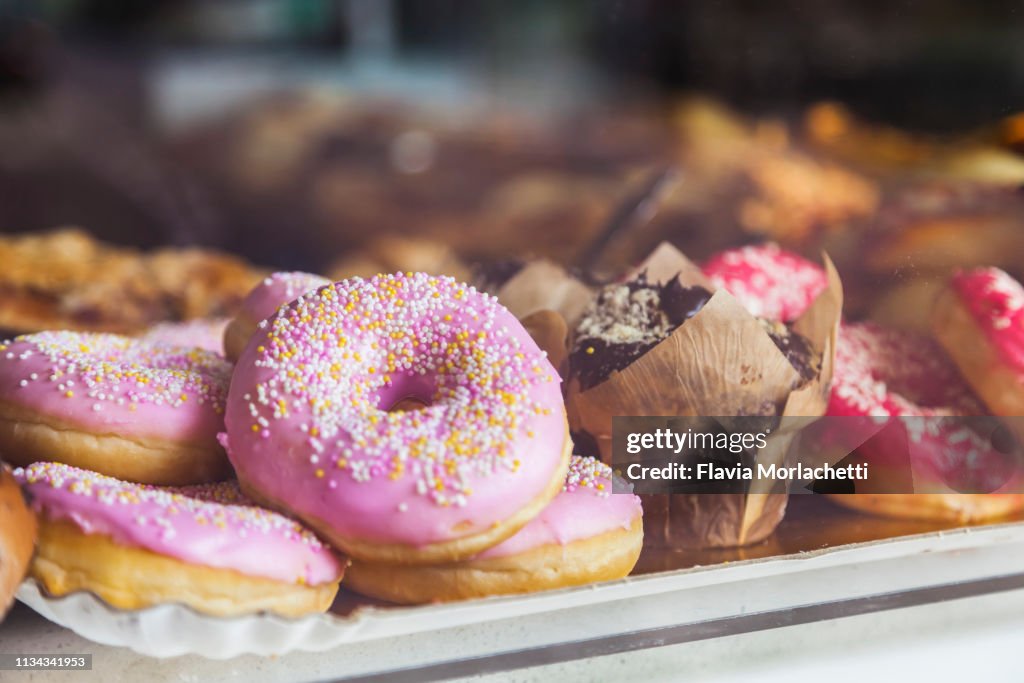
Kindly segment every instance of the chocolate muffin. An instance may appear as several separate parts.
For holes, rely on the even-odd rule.
[[[580,390],[584,391],[606,380],[613,372],[621,371],[669,336],[677,328],[699,312],[711,297],[711,292],[700,286],[686,287],[676,277],[663,284],[650,283],[644,273],[631,281],[606,285],[587,308],[576,330],[575,342],[570,355],[570,374],[578,380]],[[808,341],[783,323],[759,319],[767,334],[799,374],[801,384],[818,375],[821,362]]]

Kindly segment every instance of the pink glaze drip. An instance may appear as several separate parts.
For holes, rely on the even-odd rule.
[[[1024,375],[1024,286],[1003,271],[995,267],[957,272],[952,279],[952,287],[993,346],[1013,372]]]
[[[225,329],[230,320],[222,318],[206,318],[180,322],[168,322],[160,323],[150,328],[138,337],[144,341],[157,342],[178,346],[195,347],[223,355],[223,339]]]
[[[276,272],[267,277],[248,294],[241,305],[240,313],[254,324],[272,316],[279,308],[306,293],[332,283],[328,279],[309,273],[296,271],[294,272]]]
[[[28,490],[35,511],[55,520],[70,520],[85,533],[106,535],[122,545],[144,549],[196,565],[232,570],[248,576],[261,577],[283,582],[316,585],[335,581],[341,576],[343,567],[336,556],[310,532],[285,516],[257,507],[242,494],[235,481],[197,486],[165,488],[130,483],[58,463],[44,462],[14,471],[14,476]]]
[[[557,373],[515,317],[490,297],[452,279],[412,273],[346,280],[299,298],[262,326],[237,363],[226,415],[228,454],[240,476],[262,493],[288,504],[297,516],[322,519],[348,538],[419,546],[480,533],[522,509],[548,488],[561,461],[566,439],[566,419]],[[386,412],[395,401],[411,395],[429,405],[418,411]]]
[[[224,406],[232,365],[215,354],[201,349],[174,346],[116,335],[61,331],[25,335],[0,344],[0,399],[24,407],[95,433],[157,438],[179,442],[213,446],[218,432],[222,427]]]
[[[703,265],[703,272],[717,288],[723,288],[735,297],[752,315],[772,320],[788,322],[799,318],[827,285],[826,275],[821,267],[783,249],[772,243],[723,251],[713,256]]]
[[[849,437],[859,429],[864,443],[859,450],[872,463],[896,466],[909,457],[915,468],[915,476],[924,475],[941,481],[982,482],[998,487],[1005,472],[1005,457],[995,450],[990,440],[958,422],[940,419],[945,417],[984,416],[986,411],[940,346],[929,338],[908,332],[886,329],[872,323],[842,324],[838,337],[833,384],[827,416],[852,418],[836,424]]]
[[[643,514],[640,498],[631,494],[612,494],[612,470],[607,466],[593,458],[573,456],[562,492],[536,517],[512,537],[478,555],[478,559],[502,557],[519,554],[545,545],[562,545],[589,538],[617,529],[627,529]]]

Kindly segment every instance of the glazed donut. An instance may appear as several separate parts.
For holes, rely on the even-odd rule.
[[[827,286],[826,272],[819,266],[772,243],[766,243],[724,251],[712,256],[702,267],[704,274],[716,288],[723,288],[731,294],[754,316],[770,320],[788,322],[799,318]]]
[[[26,505],[19,485],[11,473],[4,465],[0,464],[0,622],[14,600],[14,595],[28,568],[36,542],[37,528],[36,519]]]
[[[467,561],[431,566],[394,565],[354,562],[346,574],[344,586],[374,598],[406,604],[459,600],[486,596],[533,592],[620,578],[628,575],[638,560],[643,541],[642,509],[640,499],[632,494],[612,494],[612,470],[595,459],[573,455],[562,492],[536,517],[512,537]]]
[[[1009,421],[1020,439],[1024,437],[1020,419],[1024,417],[1024,287],[1005,272],[995,268],[955,272],[947,287],[937,297],[932,316],[932,328],[935,335],[957,365],[963,375],[995,415],[1017,418]]]
[[[450,278],[408,273],[346,280],[301,297],[282,309],[254,336],[237,363],[227,403],[225,445],[244,489],[260,502],[294,514],[351,557],[378,562],[432,564],[466,559],[510,536],[540,512],[562,487],[571,447],[558,374],[519,322],[493,298]],[[410,396],[428,405],[419,411],[388,411],[399,401]]]
[[[129,483],[59,463],[39,462],[15,471],[15,477],[26,487],[40,521],[39,546],[29,573],[52,595],[59,596],[81,590],[90,591],[117,608],[137,609],[168,602],[182,603],[204,613],[226,616],[267,610],[289,616],[325,611],[333,601],[345,564],[304,527],[281,515],[252,505],[233,481],[178,488],[163,488]]]
[[[930,339],[910,332],[889,330],[871,323],[843,324],[838,337],[833,386],[827,415],[833,417],[866,418],[846,428],[869,428],[871,437],[857,450],[874,472],[897,472],[909,464],[913,472],[914,493],[857,494],[832,496],[837,502],[862,511],[896,517],[967,522],[1000,516],[1024,507],[1023,495],[990,493],[957,493],[961,491],[995,491],[1015,488],[1005,456],[994,447],[991,440],[963,426],[942,418],[985,415],[985,410],[937,344]]]
[[[152,326],[138,337],[144,341],[157,342],[178,346],[195,347],[216,353],[223,356],[225,331],[230,320],[225,318],[199,318],[188,321],[182,322],[165,322]]]
[[[178,347],[109,334],[66,332],[43,332],[0,343],[0,455],[16,466],[44,460],[57,460],[134,482],[167,485],[200,483],[229,477],[230,467],[216,437],[222,428],[224,404],[232,366],[216,354],[196,348]]]
[[[272,274],[251,290],[242,303],[238,314],[233,318],[224,331],[223,346],[227,358],[233,361],[238,359],[260,322],[270,317],[283,305],[312,290],[330,284],[330,280],[317,275],[303,272],[278,272]]]

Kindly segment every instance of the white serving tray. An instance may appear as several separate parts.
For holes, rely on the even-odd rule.
[[[245,654],[279,655],[294,651],[319,651],[380,638],[395,638],[472,627],[487,628],[489,636],[477,646],[467,640],[460,659],[549,651],[548,660],[558,657],[558,647],[583,656],[724,635],[1022,587],[1024,579],[1024,523],[1017,522],[873,541],[790,555],[640,575],[613,582],[527,595],[414,607],[371,605],[343,592],[331,613],[294,620],[264,614],[232,619],[204,616],[184,606],[170,604],[137,611],[117,610],[87,592],[56,598],[45,595],[32,579],[21,584],[17,598],[45,617],[95,642],[127,647],[142,654],[163,658],[193,653],[218,660]]]

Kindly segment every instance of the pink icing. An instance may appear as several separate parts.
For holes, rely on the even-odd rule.
[[[703,272],[717,288],[723,288],[734,296],[754,316],[781,321],[792,321],[801,316],[827,285],[826,275],[821,267],[794,254],[783,250],[772,243],[724,251],[712,256],[703,267]]]
[[[235,481],[197,486],[165,488],[130,483],[66,465],[46,462],[15,470],[14,475],[30,494],[34,510],[53,519],[73,521],[85,534],[105,534],[120,544],[144,549],[193,564],[237,571],[245,575],[292,583],[315,585],[336,581],[344,569],[338,558],[309,531],[282,515],[257,507],[241,493]]]
[[[182,322],[170,322],[160,323],[150,328],[138,337],[144,341],[159,342],[179,346],[193,346],[223,355],[223,339],[225,329],[230,320],[221,318],[211,318],[207,319],[198,319]]]
[[[201,349],[174,346],[116,335],[62,331],[25,335],[0,344],[0,398],[95,433],[156,438],[188,443],[213,445],[223,422],[222,416],[232,365],[215,354]]]
[[[310,273],[296,271],[294,272],[276,272],[267,277],[248,294],[241,305],[240,313],[255,323],[270,317],[283,305],[312,290],[330,284],[330,280]]]
[[[1005,458],[995,450],[988,439],[959,423],[940,419],[946,416],[984,416],[986,411],[939,345],[929,338],[909,332],[886,329],[872,323],[842,324],[838,337],[832,389],[827,415],[835,417],[866,418],[860,422],[850,420],[836,424],[849,435],[855,429],[861,429],[864,439],[871,437],[859,450],[871,462],[897,466],[907,455],[915,464],[915,473],[929,473],[946,481],[986,481],[992,476],[999,485]]]
[[[1024,374],[1024,287],[1004,271],[996,268],[985,268],[955,273],[952,279],[952,287],[983,332],[1005,362],[1015,373]]]
[[[518,554],[544,545],[563,545],[602,534],[617,529],[627,529],[643,514],[640,498],[631,494],[612,494],[612,470],[607,466],[593,458],[573,456],[562,492],[536,517],[512,537],[478,555],[478,559],[501,557]]]
[[[982,415],[984,410],[941,347],[932,339],[910,332],[887,329],[872,323],[847,323],[842,325],[838,336],[830,413],[849,415],[891,416],[959,414],[964,415]]]
[[[314,516],[332,525],[344,537],[417,546],[480,533],[522,509],[546,490],[561,462],[566,439],[566,421],[558,374],[515,317],[490,296],[450,279],[412,273],[346,280],[302,297],[281,310],[259,330],[237,363],[228,401],[226,419],[229,456],[240,476],[266,495],[286,503],[298,517]],[[423,410],[386,412],[396,401],[411,396],[429,404]]]

